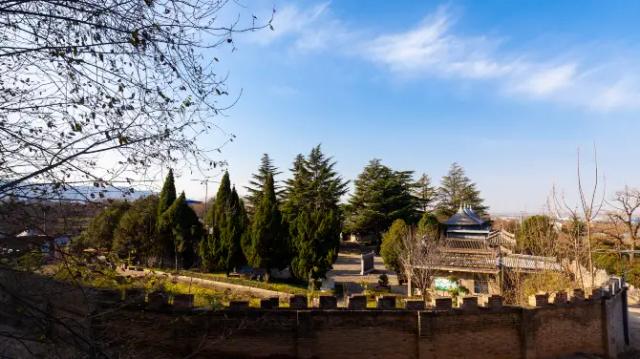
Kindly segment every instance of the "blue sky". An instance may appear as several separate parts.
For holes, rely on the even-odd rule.
[[[636,186],[640,171],[634,163],[640,151],[636,145],[640,126],[640,34],[637,30],[640,2],[508,1],[404,2],[343,0],[339,1],[243,2],[244,7],[229,8],[229,13],[266,19],[275,6],[274,31],[265,30],[236,37],[236,50],[217,49],[223,71],[228,72],[231,94],[242,94],[238,103],[215,122],[238,138],[224,148],[219,157],[228,161],[232,182],[242,188],[258,165],[261,154],[267,151],[286,175],[296,153],[307,153],[317,143],[338,162],[336,167],[345,179],[353,180],[371,158],[380,158],[392,168],[429,174],[437,183],[453,161],[461,164],[478,187],[493,213],[541,212],[553,185],[565,192],[570,202],[575,199],[577,147],[582,149],[585,173],[593,168],[590,153],[595,142],[608,196],[625,185]],[[204,197],[204,189],[185,170],[177,183],[192,198]],[[204,145],[218,145],[222,137],[214,133],[200,139]]]

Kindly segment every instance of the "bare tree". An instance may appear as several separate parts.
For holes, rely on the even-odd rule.
[[[430,289],[437,271],[437,267],[440,262],[441,251],[437,239],[426,236],[416,236],[415,230],[411,230],[403,239],[399,253],[399,261],[407,278],[408,284],[409,296],[411,293],[413,284],[420,290],[422,297],[425,302],[429,302],[431,299]]]
[[[581,170],[580,153],[579,148],[577,155],[577,176],[578,198],[579,202],[578,206],[573,207],[569,205],[564,196],[557,193],[554,186],[552,196],[553,209],[558,218],[563,218],[564,214],[568,214],[573,221],[570,233],[573,243],[573,257],[575,258],[578,275],[583,288],[585,287],[584,280],[581,272],[580,263],[581,258],[585,260],[590,274],[591,287],[595,287],[595,268],[593,264],[593,222],[601,213],[604,203],[604,198],[605,186],[600,184],[601,178],[599,172],[596,147],[595,144],[593,149],[594,167],[594,175],[591,189],[587,192],[583,183],[583,179]],[[583,230],[581,222],[585,225]]]
[[[637,220],[640,213],[640,190],[626,186],[624,190],[616,192],[612,201],[607,203],[613,208],[607,214],[613,228],[607,233],[612,237],[616,238],[621,246],[625,246],[625,239],[628,239],[630,252],[630,261],[633,262],[634,256],[634,250],[640,236],[640,221]],[[619,228],[623,228],[622,232]]]
[[[112,187],[118,178],[128,187],[136,177],[153,173],[150,169],[182,160],[190,164],[193,169],[204,171],[221,163],[210,159],[209,154],[234,139],[211,121],[236,101],[232,98],[221,104],[221,98],[228,95],[225,74],[220,75],[218,65],[221,46],[235,50],[234,34],[270,26],[270,19],[257,26],[255,16],[241,25],[240,17],[226,20],[222,13],[230,1],[180,0],[86,0],[80,1],[11,0],[0,3],[0,199],[8,197],[46,198],[50,192],[75,191],[86,197],[93,196],[76,188],[88,184],[98,190]],[[209,148],[198,145],[197,136],[215,129],[224,136],[220,143]]]

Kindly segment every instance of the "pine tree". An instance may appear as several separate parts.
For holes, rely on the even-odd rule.
[[[260,198],[260,202],[256,208],[251,225],[251,234],[252,246],[250,262],[252,266],[265,269],[268,275],[271,269],[282,269],[288,265],[290,261],[289,255],[289,244],[287,238],[286,228],[284,225],[282,216],[276,196],[273,178],[272,174],[267,174]]]
[[[319,145],[314,148],[306,158],[300,154],[296,157],[292,171],[294,176],[286,182],[285,197],[283,211],[289,224],[291,241],[294,252],[291,266],[292,272],[297,278],[309,280],[323,278],[337,256],[341,226],[341,212],[338,204],[341,196],[346,193],[346,186],[348,182],[344,181],[334,170],[335,162],[329,157],[325,157]]]
[[[171,261],[175,256],[172,235],[171,231],[167,228],[162,228],[158,227],[157,243],[155,245],[154,251],[158,256],[160,260],[160,267]],[[159,196],[157,214],[157,224],[160,224],[163,213],[176,201],[176,191],[173,170],[170,168]]]
[[[166,177],[161,191],[159,196],[158,209],[158,218],[171,206],[176,199],[177,196],[176,191],[173,170],[169,168],[169,171]]]
[[[202,226],[197,216],[191,207],[188,206],[184,192],[183,192],[163,214],[161,217],[159,225],[163,232],[170,233],[173,247],[174,264],[176,271],[179,267],[190,268],[194,261],[194,249],[200,241],[202,236]]]
[[[267,153],[264,153],[261,159],[261,164],[258,170],[258,172],[252,175],[252,180],[249,181],[249,186],[244,186],[248,193],[245,197],[247,201],[249,211],[253,214],[260,203],[260,197],[262,193],[267,176],[270,175],[274,178],[274,185],[276,197],[280,197],[281,193],[280,186],[275,181],[275,177],[280,174],[277,167],[273,165],[273,161]]]
[[[436,199],[437,193],[436,188],[432,185],[430,176],[425,173],[423,173],[419,179],[414,183],[413,188],[413,195],[416,199],[417,204],[417,208],[421,213],[425,213],[429,211],[433,205]]]
[[[401,219],[412,224],[417,220],[416,201],[411,192],[413,187],[412,171],[395,171],[381,163],[380,159],[372,159],[355,181],[355,190],[349,201],[345,228],[348,232],[364,235],[372,235],[378,241],[382,235],[396,219]]]
[[[483,204],[483,200],[480,196],[480,192],[476,188],[476,184],[471,181],[466,175],[464,170],[458,163],[453,163],[450,168],[448,174],[443,177],[438,192],[438,197],[437,214],[443,216],[450,216],[457,212],[461,205],[471,206],[478,214],[485,215],[488,207]]]
[[[206,240],[203,240],[198,250],[204,266],[211,271],[216,270],[224,270],[228,273],[235,268],[245,263],[245,260],[242,249],[242,239],[245,234],[248,222],[242,203],[234,187],[232,190],[228,172],[225,172],[221,182],[214,202],[207,213],[205,222],[209,231]]]
[[[136,262],[142,262],[146,264],[147,260],[152,258],[158,254],[154,252],[154,247],[157,234],[157,216],[158,196],[148,196],[134,201],[131,206],[121,217],[113,234],[113,251],[119,254],[121,258],[127,258],[131,261]]]

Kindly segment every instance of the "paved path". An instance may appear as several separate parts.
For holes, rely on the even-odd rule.
[[[383,273],[388,275],[393,292],[402,294],[406,293],[406,286],[399,286],[396,275],[392,272],[387,270],[381,257],[377,255],[374,260],[374,271],[364,276],[360,276],[360,254],[340,252],[336,261],[333,265],[333,269],[327,273],[327,278],[337,283],[343,283],[348,294],[354,294],[361,293],[363,289],[362,285],[365,284],[371,288],[377,285],[379,277]]]
[[[211,280],[181,275],[177,275],[157,270],[152,271],[144,268],[143,271],[137,271],[118,268],[118,272],[122,274],[137,277],[148,275],[160,276],[172,279],[186,284],[193,283],[203,287],[219,290],[231,290],[236,293],[248,294],[260,298],[267,298],[276,296],[280,298],[288,298],[292,296],[292,294],[288,293],[253,287],[230,283]]]

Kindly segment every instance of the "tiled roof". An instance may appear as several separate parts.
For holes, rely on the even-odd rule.
[[[471,207],[465,207],[461,206],[458,212],[449,218],[445,223],[445,224],[450,226],[455,225],[459,225],[463,226],[468,225],[483,225],[486,221],[478,216]]]

